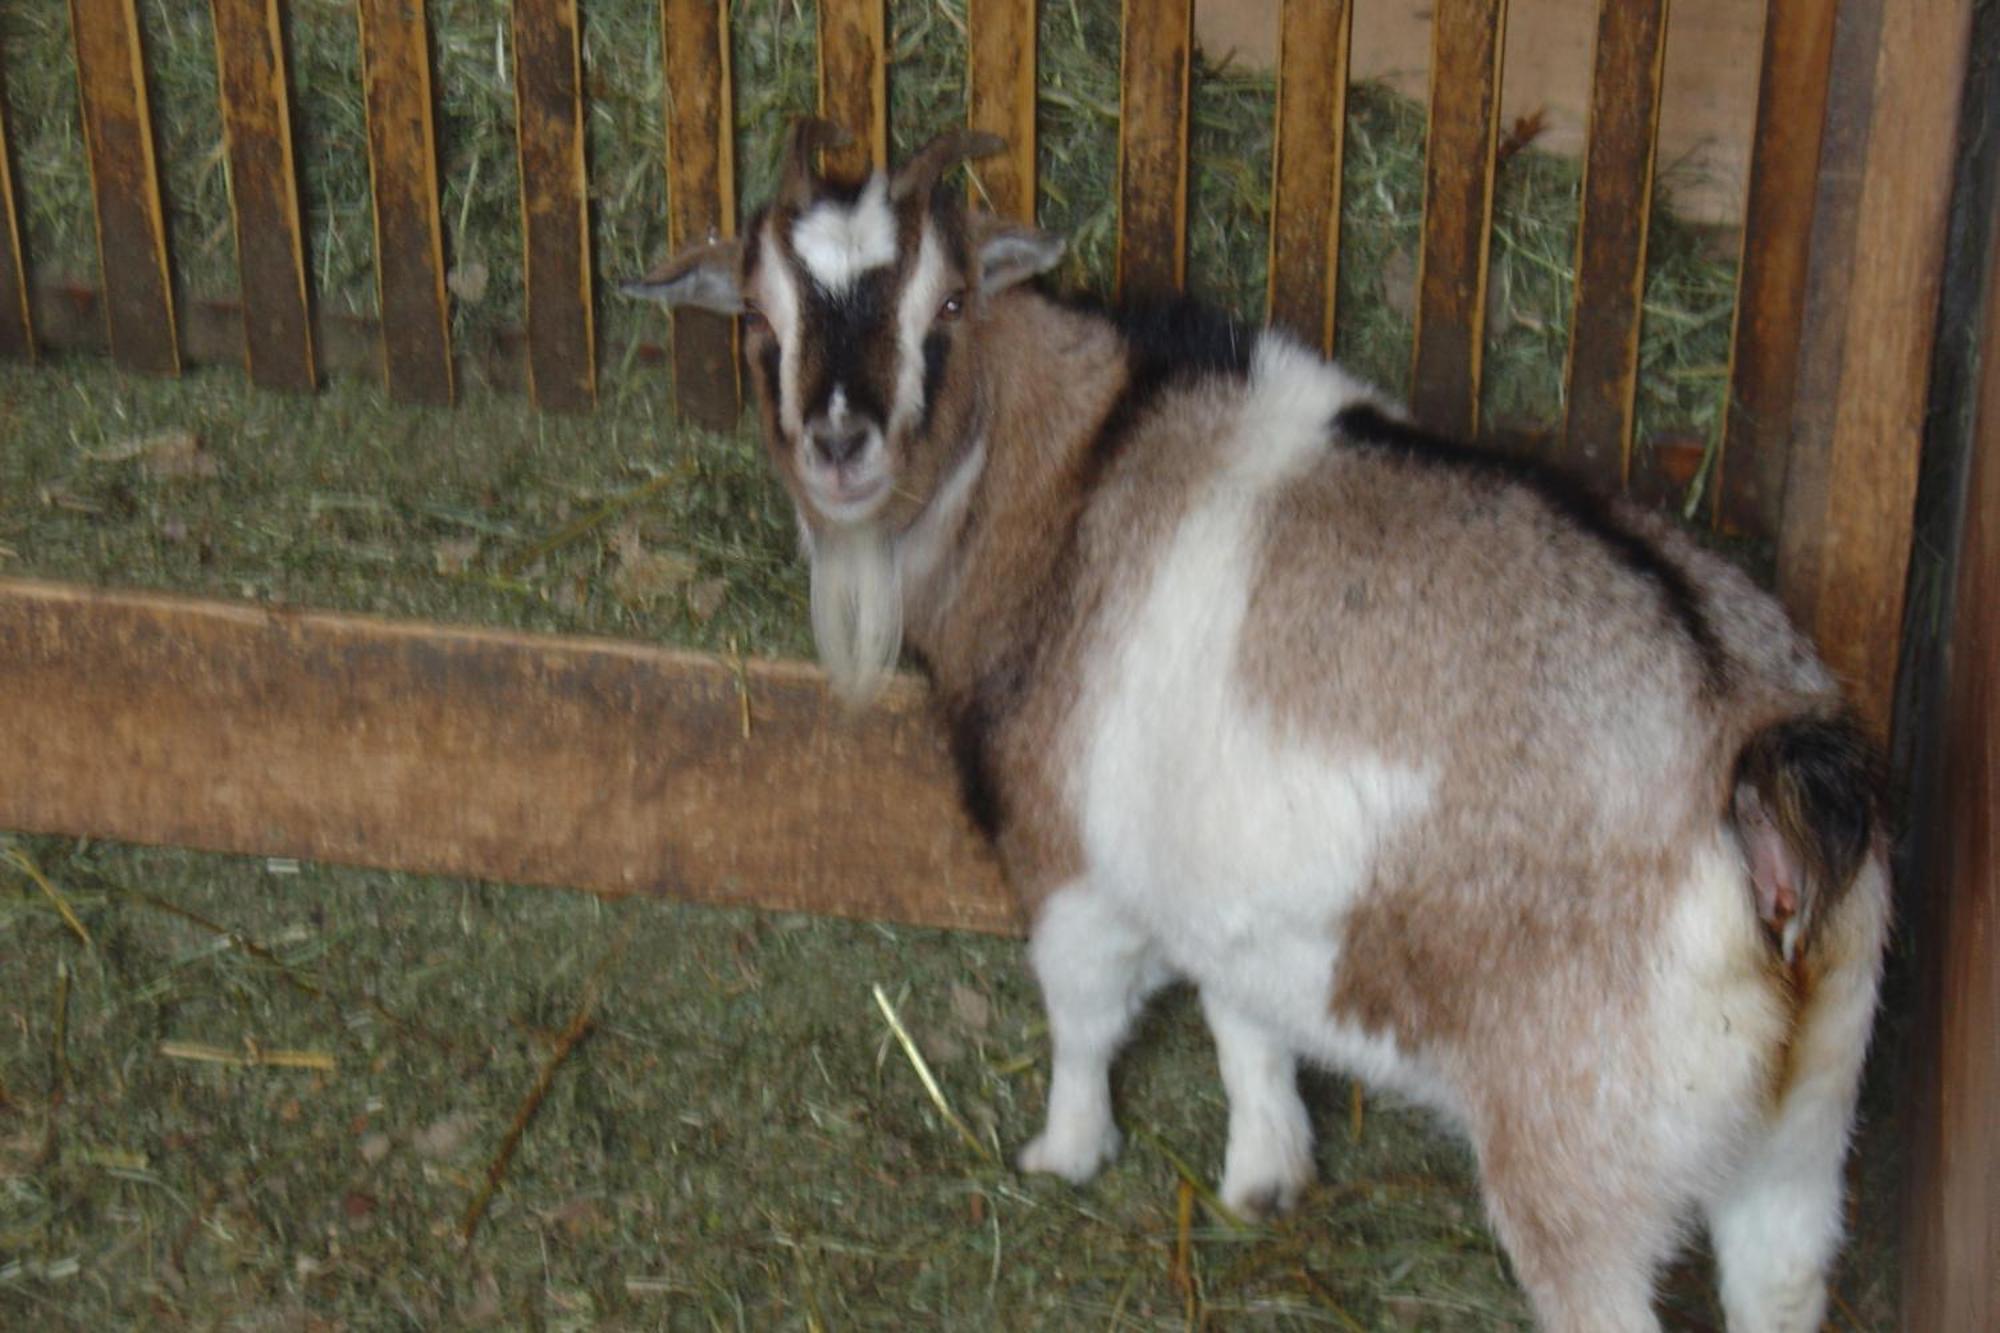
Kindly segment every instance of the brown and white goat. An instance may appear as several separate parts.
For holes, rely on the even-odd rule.
[[[832,128],[811,122],[795,132],[779,196],[733,240],[680,255],[631,291],[743,315],[765,439],[797,507],[812,566],[814,630],[836,689],[865,700],[906,646],[931,676],[971,803],[1034,919],[1031,952],[1055,1046],[1046,1130],[1019,1154],[1021,1167],[1085,1181],[1116,1151],[1107,1070],[1148,994],[1176,977],[1199,987],[1230,1102],[1222,1198],[1246,1214],[1292,1206],[1315,1170],[1295,1061],[1317,1060],[1430,1105],[1472,1140],[1493,1221],[1545,1328],[1594,1333],[1653,1328],[1652,1281],[1691,1219],[1707,1220],[1735,1332],[1817,1329],[1841,1226],[1841,1169],[1875,1003],[1889,892],[1870,752],[1808,645],[1749,579],[1660,522],[1587,497],[1551,475],[1424,435],[1370,389],[1278,334],[1245,332],[1185,309],[1103,314],[1051,299],[1024,282],[1057,263],[1061,241],[963,208],[943,172],[993,139],[946,134],[895,173],[830,184],[809,163]]]

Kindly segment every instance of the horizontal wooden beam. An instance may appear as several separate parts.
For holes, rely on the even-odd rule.
[[[803,664],[726,661],[629,643],[501,632],[0,579],[0,750],[16,780],[0,783],[0,828],[342,862],[402,870],[992,931],[1014,930],[1017,913],[956,800],[948,758],[917,684],[899,680],[883,703],[854,718],[829,699],[818,671]]]

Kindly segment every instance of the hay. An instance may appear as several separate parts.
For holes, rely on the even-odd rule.
[[[1226,1114],[1197,1003],[1178,990],[1154,1008],[1115,1082],[1129,1147],[1089,1188],[1018,1175],[969,1148],[902,1059],[871,995],[870,978],[897,978],[895,1012],[951,1109],[981,1142],[1013,1151],[1035,1131],[1046,1092],[1048,1038],[1015,941],[155,850],[37,839],[13,842],[53,881],[99,943],[86,948],[27,876],[0,865],[0,1015],[0,1324],[48,1318],[87,1327],[323,1322],[328,1325],[786,1327],[945,1327],[1292,1328],[1526,1328],[1526,1311],[1480,1215],[1469,1158],[1420,1114],[1381,1099],[1352,1143],[1339,1081],[1308,1075],[1322,1177],[1293,1222],[1238,1227],[1203,1200],[1221,1160]],[[1895,1141],[1877,1114],[1857,1149],[1860,1236],[1838,1275],[1842,1305],[1861,1329],[1893,1324]],[[1698,1265],[1668,1284],[1671,1326],[1717,1323]],[[511,1138],[504,1180],[468,1245],[462,1224]],[[582,1013],[594,1027],[588,1044],[569,1042]]]

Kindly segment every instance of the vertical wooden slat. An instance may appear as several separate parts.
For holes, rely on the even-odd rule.
[[[219,91],[230,165],[230,190],[241,273],[245,354],[251,379],[261,386],[309,392],[317,382],[290,120],[286,65],[278,0],[213,0]]]
[[[1730,357],[1730,396],[1723,441],[1711,486],[1711,521],[1725,530],[1769,535],[1778,529],[1801,340],[1814,202],[1833,40],[1835,6],[1823,0],[1769,0]]]
[[[1036,8],[1034,0],[968,0],[967,23],[970,30],[968,120],[969,127],[997,134],[1007,141],[1006,151],[972,164],[987,201],[995,212],[1026,222],[1034,221],[1036,191]]]
[[[818,11],[819,112],[856,136],[847,147],[823,153],[822,169],[831,175],[859,177],[888,161],[888,149],[886,0],[820,0]]]
[[[36,348],[25,265],[23,261],[13,194],[5,110],[4,83],[0,83],[0,355],[33,360]]]
[[[406,402],[449,404],[455,393],[445,281],[428,35],[423,0],[361,0],[358,7],[366,103],[386,381],[392,398]]]
[[[70,0],[86,141],[89,152],[108,333],[115,361],[128,370],[170,375],[179,373],[176,320],[137,17],[133,0]]]
[[[1661,81],[1666,43],[1667,0],[1600,0],[1566,375],[1566,412],[1560,450],[1567,461],[1586,476],[1622,487],[1629,481],[1649,219],[1652,200]]]
[[[538,407],[569,412],[588,411],[595,403],[595,333],[593,315],[578,0],[515,0],[513,15],[518,152],[523,229],[526,332],[530,394]]]
[[[1993,1330],[2000,1320],[2000,1117],[2000,849],[2000,565],[2000,265],[1987,264],[1983,332],[1950,627],[1939,732],[1942,757],[1931,808],[1911,811],[1925,834],[1934,879],[1910,886],[1919,930],[1919,1028],[1910,1111],[1909,1219],[1902,1327],[1907,1330]],[[2000,209],[1994,210],[1991,234],[2000,236]]]
[[[732,236],[736,225],[732,97],[727,0],[661,0],[666,70],[666,166],[668,177],[668,241],[671,252],[713,236]],[[679,408],[696,421],[719,430],[735,423],[741,407],[735,320],[712,312],[682,308],[673,312],[673,372]]]
[[[1876,42],[1854,45],[1874,57],[1865,88],[1842,88],[1841,96],[1868,99],[1866,142],[1859,159],[1828,162],[1821,175],[1836,190],[1860,166],[1850,256],[1834,279],[1844,287],[1844,300],[1826,316],[1838,326],[1817,334],[1814,392],[1828,395],[1831,411],[1794,430],[1790,471],[1807,477],[1788,476],[1780,536],[1779,585],[1787,603],[1815,636],[1834,671],[1849,684],[1867,721],[1886,733],[1898,650],[1915,489],[1927,400],[1971,0],[1858,0],[1839,20],[1879,24]]]
[[[1284,0],[1281,22],[1267,298],[1269,318],[1332,353],[1336,317],[1341,185],[1352,10],[1348,0]]]
[[[1433,428],[1467,437],[1477,431],[1484,317],[1506,0],[1438,0],[1433,19],[1423,232],[1419,269],[1412,394],[1416,415]]]
[[[1124,293],[1180,291],[1185,283],[1192,0],[1124,0],[1118,183],[1117,287]]]

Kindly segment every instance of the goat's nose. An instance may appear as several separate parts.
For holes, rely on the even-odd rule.
[[[814,427],[810,433],[814,449],[825,462],[834,466],[840,466],[853,461],[862,451],[868,440],[869,430],[865,424],[853,420],[837,425],[825,424]]]

